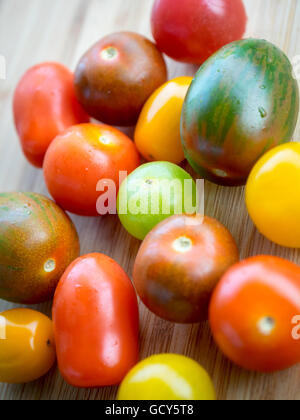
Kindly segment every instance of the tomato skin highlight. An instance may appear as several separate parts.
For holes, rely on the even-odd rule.
[[[176,60],[194,64],[201,64],[220,48],[229,43],[242,38],[246,28],[247,16],[242,0],[156,0],[153,7],[152,16],[152,33],[159,49],[172,58]]]
[[[119,171],[125,171],[129,174],[139,166],[140,158],[134,143],[124,134],[115,128],[101,124],[83,124],[69,128],[52,142],[46,154],[44,164],[44,176],[49,192],[58,204],[67,211],[84,216],[99,216],[96,205],[97,201],[101,194],[97,189],[98,182],[107,179],[114,182],[117,193],[119,186]]]
[[[89,122],[89,117],[85,112],[77,100],[74,87],[74,76],[67,68],[58,63],[51,63],[50,62],[34,66],[27,71],[20,81],[14,93],[13,106],[14,117],[16,129],[18,133],[24,153],[29,162],[35,166],[41,168],[43,164],[44,156],[50,144],[57,135],[72,125]]]
[[[257,256],[245,260],[231,268],[224,276],[215,290],[210,305],[210,323],[215,341],[226,356],[237,365],[248,370],[263,372],[272,372],[288,368],[300,362],[300,340],[296,340],[293,336],[293,318],[300,314],[300,267],[284,259],[270,256]]]
[[[122,268],[112,259],[102,254],[95,253],[81,257],[73,262],[63,276],[59,284],[55,295],[53,307],[53,318],[59,368],[63,376],[68,383],[77,387],[101,387],[119,384],[130,369],[137,363],[139,350],[138,340],[139,320],[137,298],[130,280]]]
[[[157,315],[166,320],[178,323],[197,323],[208,319],[208,311],[209,301],[213,291],[218,282],[227,269],[239,260],[239,253],[236,243],[228,230],[220,223],[214,219],[197,215],[192,216],[181,215],[171,217],[162,222],[149,233],[141,246],[135,262],[133,276],[135,286],[141,299],[148,308]]]

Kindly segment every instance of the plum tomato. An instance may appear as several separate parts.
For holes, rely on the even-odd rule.
[[[78,99],[90,115],[100,121],[108,124],[120,126],[130,126],[135,124],[145,102],[154,91],[167,80],[167,69],[163,56],[152,42],[139,34],[128,32],[121,32],[106,36],[93,46],[80,60],[75,73],[75,85]]]
[[[227,269],[239,260],[239,253],[236,243],[229,231],[215,219],[198,215],[181,215],[168,218],[153,229],[147,236],[140,249],[135,262],[133,278],[136,289],[142,301],[151,311],[165,320],[177,323],[194,323],[207,320],[209,301],[214,288]]]
[[[128,176],[121,185],[118,196],[117,207],[120,221],[126,230],[133,236],[138,239],[143,240],[146,236],[158,223],[172,215],[185,213],[194,214],[197,208],[196,204],[197,200],[196,186],[194,180],[187,172],[177,165],[167,162],[152,162],[141,166]]]
[[[207,372],[195,361],[182,355],[172,354],[160,354],[148,358],[136,365],[128,374],[123,381],[118,392],[118,400],[153,400],[203,400],[212,401],[216,399],[216,395],[213,383]]]
[[[0,199],[0,298],[9,301],[25,304],[36,304],[49,300],[53,297],[56,286],[61,276],[70,263],[79,256],[80,246],[76,229],[70,218],[52,201],[41,195],[33,193],[1,193]]]
[[[62,65],[57,63],[44,63],[30,68],[21,79],[15,91],[13,103],[13,107],[15,124],[25,156],[33,165],[41,168],[43,164],[43,159],[48,147],[55,137],[72,125],[89,122],[89,118],[77,100],[74,87],[74,77],[72,73]]]
[[[137,297],[133,286],[129,278],[121,267],[112,259],[104,255],[95,253],[81,257],[72,263],[63,276],[60,281],[55,295],[53,307],[53,316],[56,346],[59,369],[68,383],[77,387],[99,387],[119,384],[132,367],[137,363],[139,350],[138,340],[139,320]]]
[[[99,216],[99,208],[97,211],[97,202],[101,194],[97,191],[99,182],[106,182],[108,186],[113,182],[114,192],[114,207],[110,211],[116,213],[116,196],[119,186],[120,171],[124,171],[129,174],[140,165],[140,158],[134,143],[124,134],[115,128],[109,126],[97,124],[84,124],[75,126],[67,130],[53,141],[46,154],[44,164],[44,172],[45,180],[51,195],[62,208],[73,213],[84,216]]]
[[[152,16],[152,32],[159,49],[172,58],[176,60],[196,64],[201,64],[215,52],[223,46],[241,38],[245,32],[247,19],[246,12],[242,0],[156,0],[153,7]]]
[[[246,190],[246,202],[249,213],[254,223],[262,234],[272,241],[282,246],[300,248],[300,226],[299,222],[300,206],[300,199],[299,195],[300,185],[300,143],[287,143],[271,150],[261,158],[253,169],[248,179]]]
[[[0,314],[0,382],[14,384],[18,384],[30,382],[38,379],[46,374],[53,366],[56,358],[55,351],[54,334],[52,321],[46,316],[36,311],[21,308],[9,310]]]
[[[145,104],[139,118],[135,133],[135,143],[139,151],[147,161],[168,161],[178,165],[185,159],[181,141],[180,129],[181,113],[185,97],[192,81],[192,77],[179,77],[168,82],[155,91]]]
[[[210,306],[210,322],[214,338],[219,347],[228,358],[239,366],[248,370],[263,372],[271,372],[285,369],[300,362],[300,340],[295,331],[294,320],[300,313],[300,267],[281,258],[269,256],[257,256],[245,260],[231,268],[223,277],[214,291]]]

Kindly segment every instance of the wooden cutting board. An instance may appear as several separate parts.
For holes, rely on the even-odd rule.
[[[7,80],[0,80],[0,191],[32,191],[47,194],[41,171],[35,169],[26,162],[21,152],[13,125],[11,105],[14,88],[18,80],[27,68],[37,63],[50,60],[59,61],[73,68],[86,49],[103,36],[113,31],[132,30],[150,37],[150,13],[153,0],[0,0],[0,54],[5,56],[7,64]],[[248,373],[234,366],[221,355],[214,344],[207,324],[191,326],[176,326],[161,320],[151,314],[141,304],[141,358],[157,353],[172,352],[188,355],[202,364],[212,376],[220,399],[248,400],[253,399],[283,399],[300,400],[300,366],[277,374],[267,375]],[[240,248],[242,258],[263,253],[277,255],[300,263],[300,251],[284,249],[271,243],[259,234],[248,217],[245,206],[243,188],[222,188],[206,182],[205,195],[205,206],[206,214],[217,218],[229,228],[235,237]],[[267,39],[282,48],[291,59],[300,53],[300,0],[245,0],[249,18],[247,35]],[[83,254],[96,251],[102,252],[117,260],[130,275],[140,243],[128,235],[119,224],[117,217],[110,216],[103,218],[87,218],[73,217],[80,235]],[[46,377],[32,384],[14,386],[0,385],[0,399],[115,399],[116,388],[81,390],[70,387],[63,380],[57,370],[53,369]],[[169,78],[181,75],[194,75],[196,67],[177,63],[168,59]],[[47,314],[51,314],[51,303],[36,307]],[[0,312],[13,306],[0,300]],[[294,140],[300,140],[300,123],[298,125]],[[127,130],[131,136],[134,130]]]

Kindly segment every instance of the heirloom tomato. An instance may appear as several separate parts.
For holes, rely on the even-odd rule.
[[[98,120],[111,125],[124,126],[134,125],[144,104],[151,94],[161,85],[166,82],[167,76],[166,65],[162,55],[151,41],[138,34],[129,32],[121,32],[108,35],[97,43],[83,56],[78,65],[75,74],[75,85],[78,99],[90,115]]]
[[[43,302],[52,298],[59,279],[68,266],[79,254],[79,239],[74,225],[69,217],[54,202],[43,196],[33,193],[1,193],[0,199],[0,298],[10,301],[25,304],[35,304]]]
[[[116,212],[116,196],[119,186],[120,170],[130,173],[140,165],[140,158],[134,143],[124,134],[115,128],[109,126],[97,124],[83,124],[70,128],[53,141],[46,154],[44,164],[44,172],[45,180],[51,195],[62,208],[73,213],[84,216],[98,216],[97,202],[101,193],[96,191],[103,189],[98,187],[100,181],[109,187],[113,182],[114,196],[114,207],[111,211]]]
[[[214,386],[208,374],[198,363],[191,359],[181,355],[171,354],[162,354],[150,357],[136,365],[127,375],[121,385],[118,392],[118,400],[211,400],[215,400],[216,396]]]
[[[224,276],[214,291],[210,306],[210,322],[214,338],[219,347],[229,359],[238,365],[248,370],[267,372],[282,370],[300,362],[300,341],[296,328],[293,324],[295,319],[300,313],[300,267],[281,258],[269,256],[257,256],[245,260],[231,268]]]
[[[175,60],[197,64],[201,64],[215,52],[226,44],[242,38],[246,27],[247,18],[244,6],[242,0],[156,0],[154,4],[152,15],[152,32],[159,49]]]
[[[120,220],[125,229],[133,236],[138,239],[143,240],[148,233],[159,223],[166,218],[175,214],[181,214],[185,212],[193,215],[196,211],[196,186],[192,177],[180,167],[174,164],[167,162],[153,162],[142,165],[126,178],[120,188],[117,204],[118,212]]]
[[[72,73],[62,65],[57,63],[44,63],[35,66],[28,70],[22,78],[15,91],[13,105],[15,124],[22,146],[25,155],[32,164],[38,167],[42,167],[44,156],[49,145],[56,136],[72,125],[88,122],[89,118],[77,100],[74,87],[74,77]]]
[[[79,387],[99,387],[119,384],[128,372],[138,362],[138,340],[139,320],[137,298],[132,283],[124,271],[117,263],[107,256],[97,253],[84,256],[73,262],[60,280],[54,299],[53,310],[53,316],[58,363],[61,373],[69,384]]]
[[[181,142],[180,129],[180,122],[183,103],[189,87],[192,81],[192,77],[179,77],[168,82],[153,93],[144,106],[139,118],[135,133],[135,143],[139,151],[147,161],[168,161],[179,165],[184,159],[184,155]]]
[[[46,374],[54,364],[55,360],[55,348],[53,326],[52,321],[46,316],[36,311],[25,309],[12,309],[0,314],[0,382],[17,384],[30,382],[36,380]]]
[[[261,158],[253,169],[248,179],[246,190],[246,202],[249,213],[253,221],[261,233],[270,240],[282,246],[300,248],[300,225],[299,221],[300,209],[300,198],[299,194],[300,188],[300,143],[288,143],[271,150]]]
[[[180,215],[171,217],[159,224],[148,234],[141,247],[135,262],[133,277],[138,294],[146,306],[157,315],[169,321],[179,323],[195,323],[208,319],[208,311],[209,301],[213,290],[221,277],[231,265],[235,264],[239,259],[239,254],[236,243],[228,230],[215,219],[198,215]]]

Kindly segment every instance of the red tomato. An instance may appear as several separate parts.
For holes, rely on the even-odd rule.
[[[156,0],[154,4],[152,15],[152,31],[158,47],[162,51],[176,60],[196,64],[201,64],[215,52],[225,45],[241,38],[245,31],[247,18],[244,6],[241,0]]]
[[[295,317],[300,315],[300,267],[290,262],[280,258],[268,256],[258,256],[246,260],[232,267],[225,275],[215,290],[210,304],[210,322],[215,340],[225,355],[235,363],[246,369],[255,371],[270,372],[284,369],[300,362],[300,342],[299,337],[293,334],[293,324]]]
[[[115,385],[120,383],[128,372],[138,362],[138,332],[139,322],[137,298],[130,280],[122,268],[110,258],[101,254],[90,254],[75,260],[69,267],[61,279],[55,295],[53,307],[53,319],[59,369],[68,383],[77,387],[98,387]]]
[[[107,179],[113,182],[116,187],[115,196],[118,191],[119,183],[119,171],[125,171],[129,174],[139,166],[140,158],[134,143],[124,134],[115,128],[106,125],[84,124],[69,128],[52,142],[46,154],[44,162],[44,175],[49,191],[58,204],[67,211],[85,216],[98,216],[96,204],[101,193],[96,190],[99,181]]]
[[[43,63],[28,70],[19,83],[15,91],[13,105],[15,123],[24,153],[28,160],[34,165],[42,168],[44,156],[49,145],[55,137],[69,127],[73,125],[90,121],[89,117],[83,110],[76,98],[74,84],[74,78],[72,73],[66,68],[60,64],[56,63]]]

